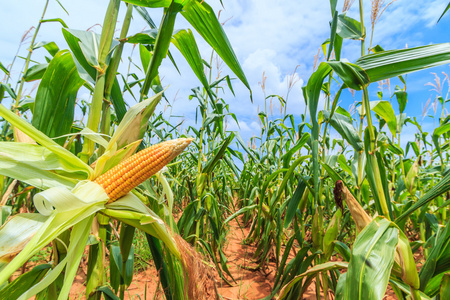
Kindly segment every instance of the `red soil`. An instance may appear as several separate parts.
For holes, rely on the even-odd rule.
[[[251,267],[257,266],[252,260],[256,247],[252,245],[244,245],[243,241],[248,235],[250,228],[246,227],[241,229],[235,219],[230,224],[230,230],[227,237],[228,241],[224,248],[224,252],[228,259],[228,265],[230,271],[237,283],[231,287],[222,281],[219,288],[219,292],[223,298],[227,300],[232,299],[246,299],[250,300],[257,299],[261,299],[269,295],[272,291],[274,281],[276,273],[276,267],[274,262],[270,262],[264,270],[253,271],[246,268]],[[306,294],[304,299],[316,299],[311,297],[315,294],[311,285]]]

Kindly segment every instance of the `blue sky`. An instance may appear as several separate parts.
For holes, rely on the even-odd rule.
[[[238,81],[234,81],[235,97],[228,91],[223,96],[230,105],[230,109],[239,118],[241,135],[246,139],[260,131],[257,119],[258,107],[261,111],[264,106],[264,96],[260,83],[264,74],[267,78],[265,82],[265,95],[275,94],[286,97],[289,80],[296,82],[289,95],[287,112],[298,116],[306,110],[300,87],[305,85],[313,69],[313,62],[320,46],[330,35],[329,23],[331,15],[328,1],[284,0],[223,0],[224,9],[218,0],[209,0],[209,4],[220,14],[220,20],[225,23],[224,28],[253,90],[253,103],[250,102],[248,90]],[[398,0],[387,9],[375,27],[373,45],[379,44],[387,50],[445,42],[449,42],[450,14],[443,18],[440,23],[435,24],[448,2],[444,0],[419,1],[415,0]],[[7,1],[0,12],[0,25],[2,29],[0,53],[0,62],[7,66],[12,61],[23,33],[37,24],[43,9],[45,0]],[[160,69],[163,85],[169,87],[166,94],[173,107],[173,115],[182,116],[186,124],[192,124],[195,113],[195,104],[188,100],[190,89],[201,84],[173,45],[171,49],[181,72],[181,77],[169,61],[164,61]],[[76,1],[60,0],[70,15],[64,12],[56,1],[51,0],[45,18],[62,18],[70,28],[85,30],[92,27],[93,31],[99,33],[105,12],[108,1]],[[450,69],[448,65],[407,75],[407,88],[410,98],[405,112],[423,122],[425,130],[433,130],[433,118],[422,119],[423,108],[429,98],[433,102],[437,94],[426,83],[434,80],[433,71],[443,80],[443,72],[450,73]],[[44,23],[36,41],[55,41],[61,49],[67,48],[58,23]],[[352,61],[359,57],[361,44],[357,41],[345,40],[342,57]],[[132,52],[131,44],[126,46],[119,71],[126,74],[129,55],[136,64],[140,65],[138,51]],[[148,29],[145,23],[136,12],[129,31],[130,35]],[[197,34],[197,42],[203,57],[209,62],[211,49]],[[339,105],[348,110],[357,99],[346,91]],[[370,37],[370,1],[364,1],[367,36]],[[19,58],[13,69],[13,87],[24,61]],[[150,15],[158,24],[162,14],[162,9],[150,9]],[[37,61],[44,62],[45,49],[38,49],[32,58]],[[356,0],[347,15],[359,19],[359,14]],[[179,16],[175,29],[186,28],[190,25]],[[405,130],[406,140],[412,140],[415,129],[410,126]],[[82,99],[90,99],[87,90],[81,89],[78,96]],[[19,54],[25,57],[30,38],[21,48]],[[371,99],[376,100],[377,84],[371,87]],[[117,28],[120,28],[125,9],[122,5]],[[26,85],[26,91],[34,96],[33,84]],[[221,74],[232,74],[222,63]],[[230,119],[228,130],[239,129]],[[134,100],[126,93],[127,102],[132,105]],[[393,93],[397,81],[393,80],[390,89]],[[275,118],[279,109],[275,100],[274,113]],[[340,0],[337,7],[340,12],[344,2]],[[446,81],[443,91],[447,93],[448,85]],[[396,102],[393,98],[393,107],[397,110]],[[132,67],[132,71],[139,72],[137,68]],[[162,104],[159,110],[166,109]]]

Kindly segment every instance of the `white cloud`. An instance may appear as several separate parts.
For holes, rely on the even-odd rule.
[[[229,118],[227,121],[227,130],[232,131],[250,132],[251,130],[251,129],[247,124],[245,121],[238,121],[239,123],[238,125],[235,120]]]

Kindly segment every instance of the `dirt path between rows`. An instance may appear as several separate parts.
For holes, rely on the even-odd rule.
[[[245,268],[257,266],[253,261],[253,256],[257,248],[252,245],[244,245],[243,242],[249,233],[250,227],[240,228],[236,219],[231,221],[226,243],[223,250],[228,260],[228,267],[232,276],[237,281],[231,286],[222,281],[218,281],[218,290],[223,300],[253,300],[265,298],[271,293],[276,272],[275,262],[270,262],[264,271],[253,271]],[[160,288],[158,274],[152,262],[145,272],[141,272],[134,275],[133,281],[125,295],[125,299],[142,300],[159,299],[163,299]],[[87,269],[85,263],[82,263],[76,277],[70,293],[70,299],[85,299],[84,295]],[[303,299],[310,300],[315,300],[314,285],[312,284],[309,288]]]
[[[246,267],[255,267],[256,265],[253,261],[253,256],[257,248],[252,245],[244,245],[243,242],[250,230],[249,226],[242,228],[239,227],[238,221],[235,218],[230,224],[229,232],[227,236],[227,242],[223,250],[228,260],[228,265],[230,272],[237,283],[231,287],[227,284],[223,282],[220,283],[219,292],[224,300],[253,300],[265,298],[272,292],[273,285],[276,273],[276,267],[274,262],[270,262],[265,270],[254,271],[246,269]],[[314,287],[312,284],[305,293],[303,299],[310,300],[315,299]],[[238,218],[241,224],[241,219]]]
[[[228,267],[232,276],[236,281],[235,285],[231,287],[225,282],[220,282],[219,292],[225,300],[234,299],[260,299],[266,297],[271,293],[275,272],[269,271],[267,275],[262,273],[262,271],[252,271],[245,268],[248,267],[254,267],[257,265],[251,261],[256,250],[256,247],[249,245],[244,245],[243,242],[249,232],[250,228],[248,227],[241,229],[238,224],[236,218],[230,222],[230,228],[227,237],[227,242],[223,250],[228,260]]]
[[[250,230],[249,226],[241,228],[238,223],[242,224],[241,218],[231,220],[226,242],[223,248],[224,253],[228,260],[227,264],[231,274],[236,281],[231,287],[223,281],[218,281],[218,290],[222,300],[256,300],[266,298],[272,291],[276,270],[275,262],[271,262],[262,270],[253,271],[248,269],[257,266],[253,260],[253,256],[257,248],[253,245],[245,245],[243,242],[247,236]],[[125,299],[136,300],[164,299],[159,282],[157,271],[151,261],[146,271],[135,274],[132,282],[125,295]],[[87,271],[85,263],[82,263],[71,290],[70,299],[84,299],[86,276]],[[313,282],[308,288],[302,298],[306,300],[316,300],[315,291],[315,283]],[[383,300],[393,300],[397,299],[389,286],[388,291]]]

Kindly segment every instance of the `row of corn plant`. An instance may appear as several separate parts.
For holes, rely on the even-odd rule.
[[[417,120],[410,118],[404,113],[408,98],[405,74],[415,71],[448,63],[449,43],[407,49],[386,51],[380,46],[366,48],[363,3],[359,1],[360,21],[347,16],[348,7],[340,14],[337,10],[335,1],[330,1],[332,18],[330,38],[321,45],[325,59],[311,76],[303,91],[308,109],[310,122],[287,126],[284,119],[269,122],[266,111],[260,113],[262,130],[257,149],[244,148],[250,156],[241,173],[241,188],[242,208],[227,221],[243,213],[245,222],[251,220],[251,229],[247,242],[257,244],[257,249],[254,258],[260,268],[273,259],[276,263],[277,272],[272,293],[267,300],[278,294],[278,299],[300,299],[310,284],[315,280],[317,298],[334,296],[340,299],[383,299],[388,283],[399,299],[411,298],[415,299],[437,297],[443,299],[448,291],[448,217],[448,155],[442,151],[448,147],[448,118],[444,109],[447,96],[440,93],[436,98],[436,103],[441,103],[442,113],[431,137],[423,132]],[[383,95],[383,90],[379,91],[376,99],[370,99],[369,84],[397,77],[403,86],[397,86],[393,95]],[[361,42],[361,57],[352,64],[341,60],[342,48],[345,40],[356,40]],[[353,115],[339,105],[339,98],[345,89],[360,91]],[[407,125],[416,126],[419,132],[415,141],[409,141],[405,150],[400,146],[402,128]],[[418,273],[413,254],[422,249],[425,262]],[[330,261],[332,255],[340,255],[342,262]],[[323,96],[325,104],[324,109],[319,111],[319,100]],[[332,129],[340,135],[340,139],[331,139]],[[398,107],[393,106],[389,98],[397,99]],[[372,34],[377,16],[372,18]],[[407,239],[416,234],[413,241]]]
[[[168,134],[163,136],[157,127],[158,117],[152,117],[154,110],[164,96],[158,70],[163,59],[167,57],[176,65],[168,48],[171,43],[179,50],[213,101],[213,94],[203,69],[203,65],[192,30],[174,30],[175,18],[181,15],[190,23],[245,85],[249,86],[225,34],[214,12],[205,1],[127,1],[111,0],[106,12],[101,34],[67,28],[63,20],[57,18],[69,49],[62,50],[53,42],[36,42],[39,28],[54,20],[45,20],[45,14],[49,0],[45,4],[43,14],[35,31],[17,88],[10,86],[11,69],[2,68],[7,79],[1,86],[2,100],[6,91],[12,102],[10,110],[1,104],[2,128],[1,167],[2,187],[10,187],[24,196],[7,198],[2,205],[1,249],[0,294],[4,297],[27,299],[35,294],[38,299],[67,299],[86,246],[89,246],[87,269],[86,297],[90,299],[111,298],[123,299],[133,276],[133,238],[136,227],[145,233],[166,299],[200,299],[209,297],[214,292],[212,275],[208,266],[195,250],[178,235],[179,231],[172,214],[174,197],[163,167],[179,154],[192,142],[193,138],[180,138],[145,148],[155,141],[155,133],[162,140],[180,136]],[[125,76],[117,73],[125,49],[128,44],[138,45],[143,75],[130,73]],[[8,282],[11,275],[38,251],[50,243],[53,250],[51,262],[34,268],[13,281]],[[139,14],[152,29],[131,35],[127,32],[133,16]],[[36,97],[24,96],[24,84],[40,79]],[[33,52],[40,48],[47,50],[46,62],[31,65]],[[162,22],[157,27],[146,8],[163,9]],[[119,9],[127,9],[119,36],[115,36]],[[81,101],[76,97],[81,86],[91,93],[90,100]],[[129,109],[124,99],[126,93],[140,102]],[[81,110],[82,120],[75,120],[78,106]],[[109,274],[105,272],[107,252],[109,256]],[[16,214],[21,207],[26,207],[29,212]],[[140,90],[137,98],[133,89]],[[202,238],[198,231],[197,224],[197,239]],[[32,123],[23,118],[21,114],[25,115]],[[147,180],[153,174],[155,179]]]

